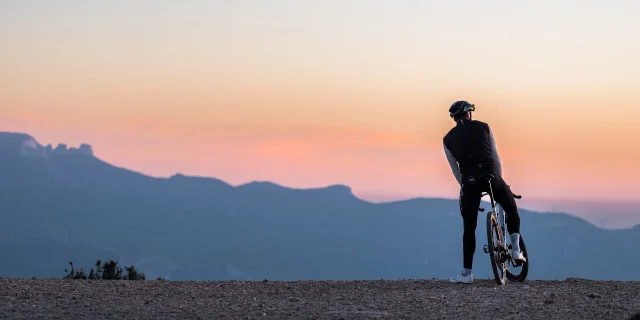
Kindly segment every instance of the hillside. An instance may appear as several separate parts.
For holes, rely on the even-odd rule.
[[[376,204],[358,199],[347,186],[337,185],[314,189],[292,189],[264,181],[236,186],[211,178],[176,175],[169,178],[153,178],[101,161],[88,143],[78,148],[43,146],[27,134],[0,133],[0,249],[0,277],[61,277],[69,259],[78,266],[91,267],[96,259],[117,258],[124,264],[133,264],[150,278],[161,277],[183,280],[260,280],[265,278],[277,280],[338,280],[428,278],[446,278],[461,270],[462,224],[455,199],[422,199]],[[568,214],[545,214],[522,210],[522,232],[530,253],[530,279],[560,279],[575,277],[603,280],[640,280],[640,274],[632,266],[640,264],[640,250],[628,250],[640,245],[640,226],[624,230],[604,230]],[[485,243],[484,214],[479,214],[475,272],[481,279],[491,275],[488,256],[481,251]]]
[[[72,318],[93,319],[133,318],[138,319],[387,319],[602,319],[640,320],[640,282],[608,282],[571,279],[564,281],[532,281],[525,284],[514,284],[498,287],[491,280],[478,281],[472,285],[454,285],[441,280],[352,281],[240,282],[104,281],[34,280],[1,279],[0,284],[0,316],[4,319],[41,318],[66,319]]]

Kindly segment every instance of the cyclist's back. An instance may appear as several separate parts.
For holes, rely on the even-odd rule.
[[[463,176],[473,175],[485,173],[500,174],[497,170],[499,166],[499,158],[495,148],[495,144],[491,130],[488,124],[477,120],[459,120],[456,124],[443,139],[444,145],[453,157],[449,157],[449,161],[457,161],[462,175]]]

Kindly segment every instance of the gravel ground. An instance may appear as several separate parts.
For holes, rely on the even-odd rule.
[[[478,280],[472,285],[449,284],[444,280],[314,281],[283,282],[277,281],[236,282],[120,281],[101,281],[46,279],[0,279],[0,319],[46,318],[65,319],[369,319],[373,318],[394,319],[629,319],[640,319],[640,282],[613,282],[570,279],[563,281],[531,281],[498,286],[491,280]]]

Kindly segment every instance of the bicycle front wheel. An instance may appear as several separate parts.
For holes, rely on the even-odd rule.
[[[486,225],[487,231],[488,249],[492,268],[495,280],[500,285],[504,285],[506,281],[506,274],[504,266],[505,262],[503,258],[504,254],[503,246],[504,242],[502,238],[498,222],[493,211],[489,211],[487,215]]]

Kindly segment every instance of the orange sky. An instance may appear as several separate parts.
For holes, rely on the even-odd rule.
[[[640,9],[637,1],[619,1],[615,6],[586,2],[578,8],[549,1],[518,5],[498,0],[495,4],[373,1],[358,6],[337,1],[303,3],[282,1],[266,3],[240,0],[231,4],[196,1],[185,5],[162,1],[127,4],[117,1],[99,4],[69,1],[56,6],[10,1],[0,4],[0,130],[32,133],[40,143],[92,143],[97,156],[116,165],[157,176],[167,176],[177,172],[218,177],[235,184],[255,180],[271,180],[289,186],[312,187],[338,183],[349,184],[358,195],[438,196],[457,197],[457,188],[442,151],[442,137],[453,124],[446,112],[454,100],[466,99],[477,105],[476,118],[490,123],[494,131],[507,180],[516,191],[534,198],[637,200],[635,181],[640,180],[640,171],[633,166],[639,154],[640,132],[633,116],[640,104],[640,42],[630,40],[640,25],[633,13]]]

